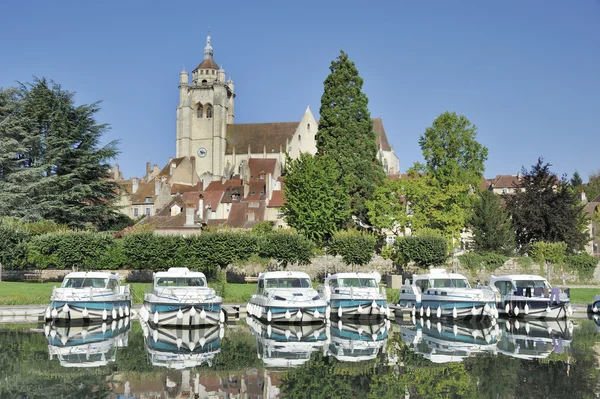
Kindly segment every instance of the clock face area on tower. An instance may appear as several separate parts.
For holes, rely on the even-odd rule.
[[[206,156],[207,155],[207,151],[206,148],[202,147],[198,149],[197,153],[200,158],[202,158]]]

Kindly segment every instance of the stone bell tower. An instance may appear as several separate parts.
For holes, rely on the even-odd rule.
[[[224,160],[225,154],[227,125],[234,123],[234,100],[235,96],[233,80],[226,81],[224,69],[218,67],[213,58],[213,49],[211,43],[211,37],[207,36],[203,60],[192,72],[192,80],[190,85],[189,76],[185,69],[181,71],[179,80],[180,100],[177,109],[176,157],[196,156],[196,172],[200,175],[207,172],[213,174],[215,180],[224,174]]]

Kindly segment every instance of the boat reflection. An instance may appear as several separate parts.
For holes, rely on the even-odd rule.
[[[593,321],[595,323],[597,332],[600,332],[600,316],[596,313],[588,313],[588,319]]]
[[[153,326],[140,319],[144,338],[146,351],[152,366],[164,367],[177,370],[193,368],[205,363],[211,366],[213,358],[221,351],[221,340],[224,335],[224,325],[213,325],[206,328],[194,328],[186,329],[167,326]]]
[[[52,322],[47,323],[44,328],[44,333],[48,340],[48,351],[51,360],[56,355],[62,367],[70,367],[87,368],[103,366],[116,361],[117,348],[126,347],[128,342],[128,336],[130,328],[130,319],[127,317],[123,319],[115,320],[110,323],[93,324],[84,326],[80,325],[74,326],[67,324],[56,325]]]
[[[246,320],[252,334],[256,337],[258,358],[261,359],[266,367],[297,367],[307,362],[314,351],[324,348],[328,341],[326,324],[292,325],[267,324],[253,317],[247,317]]]
[[[573,324],[571,320],[530,320],[522,322],[515,320],[498,319],[498,325],[500,328],[500,337],[498,343],[498,352],[508,356],[527,360],[547,358],[552,352],[561,353],[569,349],[571,343],[573,331]]]
[[[474,354],[482,352],[496,352],[498,330],[490,323],[462,321],[441,322],[433,323],[429,320],[417,319],[413,318],[411,322],[400,326],[402,340],[416,353],[435,363],[461,362],[466,358]]]
[[[330,339],[326,354],[335,357],[337,360],[347,362],[357,362],[375,359],[381,348],[385,346],[387,339],[390,322],[386,320],[381,320],[376,323],[370,323],[364,322],[359,324],[353,323],[339,321],[330,324]]]

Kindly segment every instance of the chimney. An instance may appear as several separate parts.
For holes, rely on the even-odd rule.
[[[113,173],[113,179],[115,180],[119,180],[120,173],[119,170],[119,166],[117,162],[114,167],[112,171]]]
[[[248,196],[249,192],[249,184],[246,180],[244,183],[244,198],[246,198]]]
[[[151,166],[151,162],[147,162],[146,165],[146,174],[149,175],[150,175],[150,174],[152,170]]]
[[[267,200],[271,200],[272,196],[273,186],[272,181],[272,177],[271,173],[268,173],[266,177],[266,187],[265,192]]]
[[[186,202],[185,206],[186,218],[185,222],[185,226],[193,226],[194,224],[194,219],[195,209],[193,203],[187,202]]]
[[[159,195],[161,187],[161,182],[160,180],[156,178],[155,180],[155,184],[154,195],[157,196]]]
[[[578,193],[578,197],[580,202],[584,204],[587,204],[588,202],[587,196],[583,190],[580,190]]]
[[[169,171],[169,176],[172,176],[174,171],[176,167],[174,163],[170,162]]]
[[[135,194],[137,191],[139,186],[139,182],[137,178],[133,178],[132,181],[132,194]]]
[[[198,207],[198,214],[201,220],[204,220],[204,199],[201,195],[199,198]]]

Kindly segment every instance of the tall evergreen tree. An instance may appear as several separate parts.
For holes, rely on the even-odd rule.
[[[474,203],[473,215],[470,224],[472,228],[474,237],[474,249],[479,252],[493,252],[505,254],[511,252],[514,248],[514,235],[510,220],[510,216],[506,210],[502,208],[500,197],[491,191],[485,190],[479,192],[477,200]]]
[[[516,244],[524,251],[528,250],[531,244],[538,241],[553,242],[566,242],[569,251],[582,250],[589,239],[587,232],[587,217],[577,196],[564,178],[560,180],[551,172],[549,163],[544,164],[540,157],[537,162],[529,171],[523,168],[523,178],[516,193],[506,195],[507,207],[511,215],[515,236]]]
[[[362,220],[366,220],[367,214],[365,203],[372,196],[376,186],[381,184],[386,175],[377,157],[377,136],[373,128],[373,124],[368,107],[368,98],[362,91],[363,80],[359,75],[356,66],[348,57],[346,53],[342,51],[336,60],[332,62],[330,68],[331,72],[324,82],[324,92],[321,99],[319,129],[316,137],[318,154],[328,156],[338,163],[341,174],[341,180],[350,196],[352,213]]]
[[[583,184],[582,178],[581,178],[580,174],[576,171],[575,171],[570,181],[571,186],[575,189],[577,190],[580,189]]]
[[[99,225],[116,216],[112,203],[116,196],[116,185],[109,180],[109,160],[115,157],[117,153],[115,141],[101,147],[99,138],[108,130],[108,125],[96,123],[95,115],[100,109],[98,103],[75,106],[74,94],[62,89],[60,85],[45,79],[36,79],[32,84],[23,84],[7,97],[5,92],[0,101],[0,113],[8,113],[9,127],[0,127],[0,137],[9,139],[0,148],[0,162],[3,166],[0,176],[0,191],[6,191],[9,202],[0,208],[0,214],[35,219],[48,219],[75,227],[82,227],[88,223]]]

